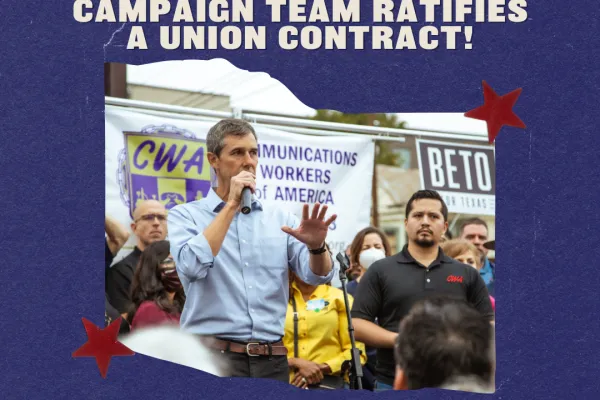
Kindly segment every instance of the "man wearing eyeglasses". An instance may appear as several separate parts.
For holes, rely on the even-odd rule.
[[[131,225],[131,229],[136,237],[136,245],[133,251],[121,260],[115,264],[107,271],[106,278],[106,291],[110,303],[125,319],[131,306],[130,289],[133,275],[141,254],[144,249],[153,242],[166,239],[167,233],[167,225],[166,220],[167,212],[165,206],[161,203],[155,200],[147,200],[140,203],[134,211],[133,216],[134,220]]]
[[[211,128],[206,139],[208,161],[217,175],[218,187],[210,190],[205,198],[171,208],[168,218],[171,253],[186,294],[186,301],[180,321],[183,330],[198,335],[228,367],[221,373],[226,376],[276,379],[288,383],[289,373],[286,348],[282,342],[289,292],[288,269],[311,286],[329,282],[335,273],[331,256],[325,245],[329,225],[337,218],[335,214],[326,219],[327,206],[314,205],[309,216],[309,204],[304,205],[302,220],[272,205],[264,205],[254,198],[248,215],[240,213],[241,192],[246,186],[255,192],[258,149],[256,133],[251,125],[240,119],[225,119]]]

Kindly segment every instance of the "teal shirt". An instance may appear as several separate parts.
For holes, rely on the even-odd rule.
[[[480,269],[480,274],[486,285],[490,294],[493,295],[493,291],[495,276],[495,265],[489,261],[489,260],[486,256],[484,266]]]

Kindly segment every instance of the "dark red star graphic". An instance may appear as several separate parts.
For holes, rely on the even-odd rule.
[[[121,321],[120,318],[111,323],[108,327],[101,329],[86,318],[82,318],[83,323],[89,340],[72,354],[73,357],[95,357],[98,367],[103,378],[106,378],[107,372],[111,357],[116,356],[125,356],[134,355],[135,353],[117,340],[117,337]]]
[[[494,142],[502,126],[506,125],[521,128],[527,127],[523,122],[512,110],[513,107],[522,91],[522,87],[502,96],[498,96],[490,86],[483,80],[484,105],[464,113],[465,117],[486,121],[488,130],[488,136],[490,144]]]

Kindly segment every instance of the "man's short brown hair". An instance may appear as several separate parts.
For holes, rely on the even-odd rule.
[[[207,135],[206,140],[207,151],[216,155],[219,156],[224,146],[224,141],[227,136],[235,136],[242,137],[248,134],[254,135],[255,139],[258,141],[255,131],[251,124],[241,119],[229,118],[220,121],[212,127],[210,129]]]
[[[487,223],[482,219],[477,217],[473,217],[475,218],[470,218],[463,221],[460,226],[460,230],[459,231],[461,235],[464,231],[464,228],[469,225],[481,225],[485,227],[487,231],[489,231]]]

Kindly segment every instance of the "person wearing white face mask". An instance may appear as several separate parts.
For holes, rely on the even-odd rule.
[[[347,284],[347,289],[350,294],[354,295],[357,287],[362,277],[368,268],[375,262],[391,255],[391,247],[387,238],[382,231],[374,227],[368,227],[357,233],[350,247],[350,260],[352,265],[356,265],[358,268],[357,278]]]
[[[386,257],[385,251],[377,248],[370,248],[365,250],[360,253],[359,260],[360,264],[364,270],[368,269],[373,263],[377,261]]]
[[[356,272],[357,278],[347,284],[347,291],[352,295],[354,295],[362,277],[368,268],[369,268],[376,262],[387,257],[391,256],[391,247],[385,234],[380,230],[374,227],[368,227],[358,232],[350,246],[350,261],[353,266],[359,270]],[[375,369],[377,352],[375,348],[366,346],[367,356],[367,363],[363,370],[364,376],[363,381],[363,385],[365,389],[373,390],[375,385]]]

